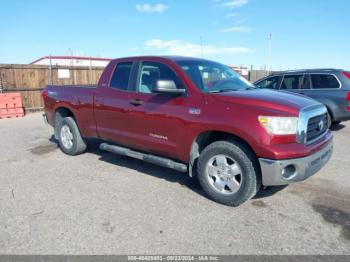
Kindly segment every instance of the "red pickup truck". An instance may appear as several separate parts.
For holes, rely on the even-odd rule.
[[[98,138],[102,140],[100,149],[114,153],[124,155],[184,172],[197,177],[203,189],[210,198],[220,203],[233,206],[239,205],[253,197],[262,186],[284,185],[304,180],[314,174],[324,166],[330,158],[333,150],[332,135],[328,128],[327,110],[323,105],[305,96],[258,89],[228,67],[219,63],[202,59],[170,56],[163,57],[135,57],[112,60],[102,74],[97,86],[47,86],[42,94],[44,99],[46,120],[54,127],[54,133],[63,152],[70,155],[78,155],[87,149],[86,138]]]

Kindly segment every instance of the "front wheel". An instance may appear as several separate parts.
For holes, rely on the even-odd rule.
[[[72,117],[64,117],[60,122],[58,128],[58,137],[60,147],[63,152],[69,155],[77,155],[83,153],[86,149],[87,147],[85,142],[81,135],[77,125],[75,121]]]
[[[220,203],[231,206],[237,206],[252,198],[256,193],[260,185],[258,171],[256,164],[256,158],[247,146],[237,141],[218,141],[211,144],[204,149],[201,154],[198,161],[198,179],[203,189],[210,199]]]
[[[330,129],[333,129],[334,128],[342,122],[340,121],[334,121],[332,116],[329,110],[328,110],[327,114],[328,120],[328,125]]]

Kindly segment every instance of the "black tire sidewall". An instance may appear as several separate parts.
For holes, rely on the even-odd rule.
[[[58,132],[59,138],[59,143],[61,150],[65,153],[69,155],[73,155],[77,154],[78,150],[78,140],[80,136],[80,133],[76,126],[75,121],[70,117],[65,117],[67,118],[63,118],[62,121],[60,121]],[[65,127],[65,125],[69,127],[71,132],[73,136],[73,146],[69,149],[66,148],[63,144],[61,140],[61,130],[64,125]]]
[[[245,153],[243,149],[231,142],[223,141],[218,141],[220,142],[215,142],[204,149],[199,159],[198,164],[198,176],[199,182],[204,190],[211,199],[222,204],[233,206],[237,206],[241,204],[249,199],[256,194],[257,184],[257,179],[256,170],[254,169],[253,162],[250,156]],[[243,172],[242,177],[242,183],[240,189],[235,193],[231,195],[227,195],[221,194],[214,189],[209,183],[206,172],[206,167],[209,160],[214,156],[219,154],[223,154],[229,156],[234,159],[238,163],[241,168]]]

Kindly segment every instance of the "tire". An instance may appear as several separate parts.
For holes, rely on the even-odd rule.
[[[340,121],[334,121],[332,115],[328,109],[327,116],[328,114],[329,124],[329,128],[332,129],[334,128],[342,122]]]
[[[78,127],[75,121],[72,117],[65,117],[59,122],[57,127],[58,139],[61,150],[66,154],[73,156],[76,155],[83,153],[86,149],[87,147],[86,143],[83,138],[82,138]]]
[[[330,113],[328,109],[327,113],[328,123],[328,128],[331,128],[332,124],[332,118]]]
[[[209,198],[219,203],[230,206],[238,206],[255,196],[261,185],[260,172],[258,166],[256,157],[246,145],[238,141],[217,141],[207,146],[202,152],[199,157],[197,168],[199,182],[205,192]],[[223,157],[226,157],[227,166],[224,162]],[[227,167],[227,172],[223,170]],[[232,175],[236,173],[240,175]],[[228,176],[223,178],[220,176]],[[216,174],[213,176],[210,174]],[[223,187],[226,182],[227,184]]]

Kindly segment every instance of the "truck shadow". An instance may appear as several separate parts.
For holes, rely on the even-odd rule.
[[[342,124],[337,124],[339,125],[334,125],[333,127],[333,124],[330,128],[331,131],[339,131],[346,127],[346,126]]]
[[[88,152],[98,155],[100,160],[113,165],[123,167],[140,172],[140,173],[162,179],[172,183],[177,183],[181,185],[190,189],[201,196],[206,197],[200,186],[196,178],[191,178],[185,173],[178,172],[174,170],[162,167],[145,162],[140,160],[103,151],[99,149],[99,146],[102,141],[97,140],[93,139],[88,141]]]
[[[282,186],[276,186],[264,188],[265,189],[260,189],[258,193],[252,198],[254,199],[261,199],[270,197],[285,189],[287,186],[288,185],[284,185]]]
[[[99,156],[99,160],[100,160],[113,165],[123,167],[140,172],[141,173],[155,177],[159,179],[163,179],[169,182],[173,183],[177,183],[189,189],[203,197],[208,198],[202,190],[196,178],[191,178],[185,173],[178,172],[174,170],[147,163],[140,160],[107,152],[99,149],[99,146],[103,141],[96,139],[88,139],[88,152]],[[287,186],[277,186],[273,187],[268,187],[264,189],[260,189],[258,193],[252,199],[261,199],[270,197],[274,195],[285,188]],[[56,143],[58,147],[58,141],[53,136],[48,140],[52,143]]]
[[[140,160],[103,151],[99,149],[99,146],[102,141],[96,140],[89,140],[89,152],[100,156],[99,160],[100,160],[113,165],[120,166],[130,169],[135,170],[146,175],[148,175],[174,183],[178,183],[182,186],[186,187],[198,194],[204,197],[207,197],[203,191],[196,178],[191,178],[185,173],[178,172],[170,169],[144,162]],[[253,199],[261,199],[270,197],[276,194],[280,191],[286,188],[286,186],[276,186],[274,187],[269,187],[262,189],[255,195]]]

